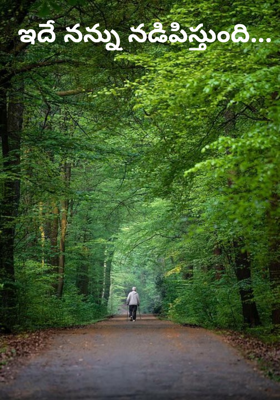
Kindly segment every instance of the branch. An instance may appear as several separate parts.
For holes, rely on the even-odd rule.
[[[44,61],[27,65],[17,70],[15,70],[4,75],[0,82],[2,84],[9,82],[12,78],[18,74],[25,72],[31,71],[35,69],[50,66],[57,64],[68,63],[73,63],[73,60],[63,60],[59,59],[61,60]]]
[[[51,66],[57,64],[65,63],[70,61],[72,60],[53,60],[51,61],[45,61],[37,63],[30,64],[21,68],[21,69],[15,71],[13,74],[14,75],[18,73],[25,72],[38,68],[41,68],[47,66]]]
[[[75,95],[83,93],[89,93],[95,91],[92,89],[88,89],[78,88],[76,89],[56,92],[56,95],[63,97]]]
[[[19,42],[17,46],[8,52],[11,54],[17,55],[23,50],[31,44],[29,43]]]
[[[135,244],[132,248],[128,253],[129,256],[133,251],[135,248],[148,241],[153,239],[155,237],[160,235],[157,233],[156,233],[151,236]]]
[[[22,23],[30,11],[31,7],[36,3],[36,0],[27,0],[25,1],[21,1],[11,2],[9,9],[7,13],[3,15],[3,22],[7,25],[11,23],[10,20],[12,17],[16,19],[16,22],[18,26]],[[8,42],[4,48],[4,51],[9,53],[13,48],[14,46],[14,39],[13,39]]]

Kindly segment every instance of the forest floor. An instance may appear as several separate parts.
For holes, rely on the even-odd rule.
[[[135,322],[127,321],[125,316],[116,317],[85,327],[54,331],[46,331],[33,337],[33,348],[40,349],[22,365],[11,363],[8,371],[13,378],[0,383],[0,399],[5,400],[14,400],[95,399],[174,400],[184,399],[223,400],[280,399],[280,385],[267,379],[257,370],[254,362],[246,361],[235,348],[226,343],[224,337],[201,328],[186,327],[167,321],[161,321],[150,315],[144,315]],[[31,346],[27,339],[27,349]]]

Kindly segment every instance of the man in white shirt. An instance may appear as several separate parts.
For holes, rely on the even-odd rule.
[[[129,315],[130,321],[136,321],[137,306],[141,305],[140,304],[140,301],[138,293],[136,291],[136,287],[132,287],[132,291],[129,293],[126,301],[128,306],[129,306]]]

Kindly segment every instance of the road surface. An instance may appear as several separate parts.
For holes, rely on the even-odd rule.
[[[0,400],[12,399],[31,400],[72,400],[108,399],[129,400],[180,400],[223,400],[280,399],[280,385],[272,382],[265,378],[234,349],[224,342],[220,337],[209,331],[199,328],[184,327],[167,321],[161,321],[151,316],[143,316],[135,322],[127,321],[125,316],[120,316],[84,328],[69,330],[57,333],[52,339],[46,350],[34,357],[21,369],[13,382],[0,385]]]

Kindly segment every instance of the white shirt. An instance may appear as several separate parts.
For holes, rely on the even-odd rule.
[[[135,291],[131,291],[128,296],[127,299],[127,305],[140,305],[140,301],[138,293]]]

